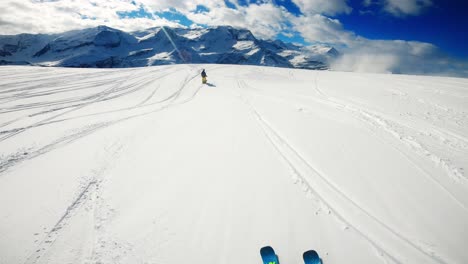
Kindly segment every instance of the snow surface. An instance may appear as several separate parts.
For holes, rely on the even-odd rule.
[[[380,75],[210,64],[206,65],[177,65],[122,69],[78,69],[19,67],[0,67],[0,80],[0,263],[187,263],[261,263],[259,249],[267,244],[274,247],[282,263],[300,263],[303,251],[315,248],[325,263],[468,263],[468,193],[466,169],[468,165],[468,79],[395,75]],[[202,85],[199,76],[201,68],[207,68],[209,85]]]
[[[237,41],[237,43],[233,45],[233,48],[237,50],[242,50],[255,48],[255,44],[254,41]]]

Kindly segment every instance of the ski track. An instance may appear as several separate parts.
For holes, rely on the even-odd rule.
[[[11,108],[6,111],[0,112],[3,113],[12,112],[30,109],[41,108],[59,105],[63,105],[59,107],[45,110],[25,116],[26,117],[31,117],[65,109],[70,108],[78,107],[89,104],[96,103],[118,98],[144,88],[150,83],[165,77],[172,73],[177,72],[173,70],[171,72],[157,77],[153,76],[153,72],[150,72],[149,77],[140,79],[133,83],[129,84],[126,83],[136,78],[139,73],[133,73],[129,76],[125,76],[123,82],[112,80],[115,84],[106,90],[90,95],[62,100],[50,102],[34,103],[26,105],[20,105],[15,108]],[[81,89],[95,89],[96,85],[98,88],[101,83],[93,82]],[[78,82],[75,86],[82,87],[86,83],[82,83]],[[66,92],[73,92],[78,90],[76,88]],[[124,91],[123,93],[117,94],[119,91]],[[89,103],[85,101],[90,100]],[[116,94],[113,96],[108,95]],[[156,73],[160,71],[159,69]]]
[[[0,131],[0,134],[10,134],[0,138],[1,141],[24,131],[25,130],[46,124],[55,123],[50,121],[52,120],[91,104],[103,102],[105,101],[119,98],[141,90],[147,87],[149,84],[161,79],[169,77],[170,74],[172,74],[180,72],[176,69],[165,75],[157,77],[152,76],[143,82],[139,84],[137,88],[125,92],[121,94],[110,97],[104,97],[109,94],[114,93],[113,89],[123,85],[117,85],[107,90],[91,96],[87,96],[86,99],[99,98],[90,102],[82,103],[75,105],[70,105],[46,110],[35,113],[0,124],[0,128],[9,125],[22,119],[70,108],[74,108],[69,111],[71,112],[61,113],[52,117],[47,118],[31,125],[30,126]],[[104,114],[115,113],[120,111],[135,110],[139,108],[149,107],[174,100],[178,98],[186,84],[198,76],[196,75],[190,77],[186,77],[177,91],[165,98],[158,101],[147,104],[148,101],[151,100],[159,89],[159,86],[152,90],[149,96],[141,102],[132,107],[121,108],[99,113],[83,115],[75,118],[94,116]],[[75,99],[69,102],[79,102],[85,100],[82,98],[80,99]],[[211,68],[212,71],[223,67],[223,66]],[[59,122],[72,119],[60,119]],[[124,88],[119,90],[128,90],[128,87]],[[37,107],[51,106],[49,105],[42,105]],[[192,100],[196,93],[191,98]],[[201,89],[201,86],[197,87]],[[61,102],[56,104],[62,104]],[[103,97],[106,98],[99,99]]]
[[[99,216],[108,212],[104,212],[100,214],[97,204],[101,205],[101,210],[106,211],[107,209],[102,204],[101,191],[107,179],[103,177],[104,172],[114,163],[115,163],[122,151],[124,145],[123,142],[117,141],[108,148],[106,148],[106,153],[107,153],[105,162],[98,167],[92,170],[93,173],[89,179],[83,179],[87,182],[83,184],[82,188],[66,209],[63,214],[47,233],[42,241],[37,245],[36,249],[26,260],[23,264],[34,264],[38,262],[48,261],[42,259],[53,247],[60,236],[61,236],[64,229],[68,228],[74,217],[81,208],[88,207],[87,214],[92,214],[92,226],[90,227],[93,231],[95,236],[108,217]],[[90,257],[91,259],[96,258],[95,249],[100,247],[102,245],[96,241],[92,241],[93,245],[93,252]]]
[[[171,73],[156,78],[149,73],[150,77],[144,78],[130,85],[125,85],[125,81],[124,83],[117,82],[117,84],[103,91],[84,98],[72,99],[68,102],[74,103],[84,101],[86,103],[81,103],[73,105],[63,106],[60,108],[51,109],[28,115],[25,117],[32,117],[69,108],[71,109],[50,117],[45,118],[26,127],[18,128],[12,130],[0,131],[0,134],[7,134],[0,138],[0,142],[4,140],[8,139],[32,128],[51,123],[52,120],[62,116],[76,111],[92,104],[103,102],[109,100],[116,99],[135,92],[147,87],[148,84],[165,77],[172,73],[177,72],[173,70]],[[38,108],[59,104],[64,104],[64,101],[51,104],[40,104],[33,108],[40,107]],[[0,125],[0,127],[7,125],[20,120],[20,118]],[[137,74],[131,74],[130,79],[134,78]],[[25,110],[23,109],[14,109],[14,111]],[[128,109],[135,109],[135,107],[125,108]],[[183,87],[176,92],[179,93]],[[119,94],[116,94],[121,91],[125,91]],[[112,97],[108,95],[115,94]],[[166,100],[172,99],[170,97]]]
[[[463,173],[463,169],[456,167],[448,158],[442,158],[433,153],[422,144],[417,141],[414,137],[406,135],[404,128],[420,132],[416,128],[405,126],[386,118],[382,117],[382,115],[368,110],[361,109],[356,106],[345,103],[335,98],[329,97],[320,90],[317,83],[318,73],[315,79],[315,88],[325,100],[324,102],[335,106],[335,108],[343,110],[355,115],[358,119],[367,123],[381,130],[394,137],[397,141],[401,143],[408,149],[419,156],[427,159],[437,167],[442,167],[446,174],[453,180],[461,184],[466,184],[467,180]],[[403,152],[397,147],[377,136],[376,137],[377,139],[385,143],[393,148],[403,155],[404,157],[427,176],[427,178],[436,184],[458,204],[465,210],[468,210],[467,206],[457,198],[429,172],[417,164],[412,157]],[[456,147],[465,146],[468,141],[463,137],[452,134],[456,138],[457,142]],[[437,132],[447,134],[449,132],[443,132],[440,130],[436,130]]]
[[[33,159],[56,149],[64,146],[90,134],[98,130],[108,126],[115,122],[109,122],[107,123],[103,123],[92,125],[86,128],[82,129],[77,132],[73,132],[68,135],[62,137],[36,150],[29,149],[24,151],[18,152],[7,156],[0,159],[0,176],[7,170],[15,166],[24,161]]]
[[[43,91],[45,87],[54,87],[55,83],[42,83],[33,88],[41,89],[37,94],[31,94],[31,88],[21,88],[28,96],[22,98],[15,95],[7,95],[5,98],[13,97],[15,99],[29,99],[35,97],[40,97],[46,95],[52,95],[59,94],[65,92],[75,92],[81,90],[94,89],[101,86],[103,84],[107,84],[110,82],[115,82],[115,79],[106,80],[88,81],[83,82],[81,79],[85,77],[77,78],[81,76],[75,76],[75,77],[65,81],[65,80],[59,83],[68,83],[64,88],[56,88],[54,94],[50,92],[54,90],[49,90]],[[6,112],[11,112],[33,108],[42,107],[65,103],[75,102],[79,102],[99,95],[99,94],[90,95],[68,99],[59,100],[54,102],[40,102],[23,105],[21,104],[15,107],[5,108]],[[125,77],[132,79],[138,73],[127,72]],[[98,77],[101,75],[96,76],[93,74],[87,78],[93,78]],[[60,78],[64,78],[68,76],[62,77]]]
[[[34,264],[41,260],[41,259],[53,246],[60,235],[62,229],[66,227],[78,209],[82,206],[91,201],[92,203],[92,198],[91,198],[98,187],[98,183],[94,180],[87,184],[85,188],[79,193],[77,197],[72,203],[66,210],[62,216],[46,235],[46,236],[39,244],[37,248],[26,260],[23,264]]]
[[[54,74],[46,75],[30,72],[16,75],[19,81],[0,81],[0,104],[33,99],[37,102],[0,108],[0,114],[25,113],[21,116],[0,123],[0,128],[11,126],[17,122],[31,120],[35,117],[49,115],[26,126],[6,129],[0,132],[0,143],[4,142],[32,129],[82,118],[90,118],[90,125],[67,130],[61,136],[38,147],[26,146],[13,153],[0,155],[0,177],[18,165],[65,146],[110,126],[132,119],[148,115],[186,103],[195,99],[203,85],[192,85],[190,91],[186,91],[189,84],[198,76],[198,72],[192,74],[193,67],[187,67],[185,77],[180,81],[180,85],[163,98],[157,98],[158,93],[164,88],[159,81],[181,72],[179,67],[169,67],[162,70],[158,69],[142,73],[136,69],[130,70],[122,77],[119,71],[88,72],[81,75],[61,73],[59,80]],[[385,263],[405,263],[415,255],[425,258],[427,263],[450,263],[428,247],[413,241],[379,219],[353,200],[345,193],[322,172],[302,155],[255,107],[244,90],[257,90],[235,75],[239,79],[235,87],[241,100],[257,122],[266,139],[289,168],[295,183],[300,183],[306,194],[312,196],[323,210],[328,211],[345,230],[351,230],[368,242]],[[103,177],[105,171],[118,159],[125,142],[115,142],[108,151],[109,155],[105,163],[91,174],[83,176],[84,184],[61,216],[38,244],[36,249],[26,258],[25,264],[31,264],[43,261],[46,254],[51,251],[64,229],[72,227],[72,221],[77,212],[84,207],[91,207],[93,237],[91,254],[86,256],[86,262],[102,263],[103,259],[109,257],[117,263],[123,256],[132,250],[132,245],[112,243],[112,238],[106,232],[105,223],[112,216],[112,208],[107,208],[101,193],[108,179]],[[394,121],[380,113],[330,97],[321,90],[318,83],[319,72],[315,72],[314,89],[320,97],[310,97],[310,99],[349,113],[357,119],[390,135],[413,153],[430,160],[435,166],[443,168],[449,177],[459,183],[467,180],[462,169],[457,168],[450,160],[437,156],[405,131],[418,129]],[[128,106],[92,113],[81,114],[80,110],[88,106],[130,96],[142,91],[146,92],[144,97]],[[466,205],[462,202],[409,155],[387,140],[380,139],[374,132],[375,137],[399,152],[411,163],[467,211]],[[468,148],[468,139],[447,129],[439,128],[433,125],[432,132],[443,143],[451,142],[454,148]],[[96,87],[105,88],[99,92],[65,99],[47,101],[42,99],[53,95],[83,91],[90,91]],[[98,118],[110,113],[119,113],[122,117],[104,121]],[[431,102],[431,106],[443,111],[451,111]],[[34,83],[41,82],[37,85],[31,85],[30,77],[38,75]],[[110,75],[110,85],[101,77]],[[209,69],[211,71],[230,66],[219,66]],[[295,78],[294,72],[289,71],[288,78]],[[402,91],[394,90],[401,96],[407,96]],[[226,237],[232,230],[226,230]],[[120,78],[114,80],[114,74]],[[141,77],[145,73],[150,77]],[[88,80],[80,82],[86,76]],[[44,86],[53,88],[44,90]],[[74,112],[75,116],[67,117]]]
[[[258,121],[265,135],[268,140],[291,169],[295,177],[298,177],[300,182],[306,185],[306,188],[335,215],[338,221],[344,223],[367,241],[380,252],[396,263],[405,263],[405,261],[396,257],[400,254],[399,250],[394,250],[386,248],[386,246],[376,241],[382,237],[377,237],[373,238],[372,236],[378,229],[379,235],[387,237],[386,241],[396,241],[395,245],[405,244],[409,248],[415,250],[424,255],[433,263],[448,263],[440,257],[436,256],[433,252],[429,252],[424,248],[416,244],[393,229],[367,211],[355,202],[339,189],[338,186],[330,181],[312,165],[294,148],[282,137],[278,133],[258,112],[255,108],[241,91],[248,86],[244,81],[238,81],[238,89],[241,94],[240,96],[244,102]],[[344,200],[348,207],[347,211],[359,210],[362,217],[367,219],[360,219],[367,224],[359,227],[349,221],[343,212],[341,212],[331,203],[327,201],[331,198],[325,198],[323,193],[334,194],[333,200]],[[320,182],[322,188],[326,187],[329,191],[318,192],[313,186]],[[366,231],[370,229],[375,229],[372,231]]]
[[[198,87],[192,95],[186,99],[179,102],[176,102],[182,92],[189,82],[193,81],[198,75],[187,76],[182,82],[179,88],[172,94],[166,98],[160,101],[145,105],[144,104],[126,108],[105,112],[106,113],[135,110],[144,107],[157,105],[157,108],[136,114],[131,114],[127,117],[108,122],[99,123],[69,134],[62,137],[36,150],[32,150],[32,148],[26,151],[22,151],[1,157],[0,155],[0,176],[7,170],[15,166],[24,161],[32,159],[53,150],[66,145],[106,127],[134,118],[140,117],[160,111],[176,105],[184,104],[194,99],[203,85],[199,85]],[[12,137],[29,129],[50,124],[67,121],[78,118],[103,114],[103,113],[81,116],[69,119],[53,120],[58,117],[77,110],[77,108],[73,108],[67,112],[47,118],[41,121],[37,122],[30,126],[6,132],[6,136],[0,138],[0,142]],[[165,105],[160,105],[163,103],[168,103]],[[5,132],[1,131],[0,135]]]
[[[21,163],[60,148],[109,126],[131,119],[144,116],[167,109],[171,107],[187,103],[194,99],[203,85],[198,85],[193,92],[188,94],[187,98],[180,98],[189,83],[193,81],[198,75],[198,73],[193,75],[187,75],[182,81],[179,88],[174,92],[162,100],[145,105],[154,95],[160,87],[158,86],[152,90],[149,96],[133,107],[113,110],[112,112],[137,110],[146,107],[151,107],[149,109],[140,113],[132,114],[126,117],[112,121],[99,123],[80,129],[76,132],[72,132],[42,147],[35,150],[31,148],[11,154],[0,159],[0,176],[10,169]],[[100,168],[94,176],[89,180],[71,203],[57,222],[49,231],[34,251],[27,259],[24,263],[31,264],[43,261],[42,259],[50,250],[60,236],[63,229],[67,227],[72,220],[77,211],[84,206],[91,206],[94,215],[95,231],[102,230],[106,217],[99,217],[98,214],[107,214],[97,211],[105,209],[97,207],[96,203],[103,205],[102,199],[99,193],[105,179],[100,178],[100,176],[106,168]],[[111,244],[109,240],[103,233],[95,239],[91,256],[88,256],[88,261],[99,263],[100,258],[105,257],[105,252],[100,252]],[[58,122],[68,121],[68,119],[56,120],[52,120],[71,112],[78,110],[83,107],[79,107],[40,121],[26,128],[18,128],[20,133],[27,129]],[[152,76],[146,79],[140,81],[138,87],[131,90],[123,89],[127,91],[109,99],[113,99],[130,94],[135,91],[145,87],[156,80],[169,76],[165,75],[156,78]],[[127,251],[131,251],[131,245],[123,245],[112,244],[110,246],[115,248],[112,252],[114,261],[118,260],[122,254],[117,252],[125,247]],[[102,101],[103,97],[111,93],[118,85],[92,96],[98,99],[96,102]],[[12,132],[15,136],[18,132]]]
[[[358,119],[367,123],[384,131],[395,138],[407,148],[416,154],[431,161],[436,167],[442,167],[448,176],[453,180],[458,182],[466,180],[462,171],[456,167],[447,159],[443,159],[432,153],[421,144],[416,141],[413,137],[407,136],[395,129],[398,125],[369,112],[361,109],[358,109],[352,106],[339,103],[336,103],[338,109],[341,109],[355,115]],[[431,181],[437,185],[459,205],[465,210],[468,211],[467,206],[455,196],[443,185],[439,181],[434,175],[416,163],[415,159],[400,150],[400,149],[389,142],[381,138],[376,135],[375,138],[380,141],[391,147],[397,151],[416,168],[420,171]],[[329,101],[331,102],[335,104],[335,101]]]
[[[456,166],[447,158],[443,158],[433,153],[422,144],[417,141],[414,137],[406,135],[405,128],[420,133],[418,129],[406,126],[382,117],[382,116],[370,110],[366,110],[334,98],[328,96],[320,90],[317,81],[319,73],[317,71],[314,82],[315,84],[314,88],[321,98],[311,97],[307,98],[328,106],[334,107],[335,109],[349,113],[357,119],[385,132],[394,138],[413,153],[428,160],[436,166],[442,168],[448,177],[454,181],[465,186],[468,180],[464,174],[464,169]],[[437,178],[431,173],[417,164],[414,158],[413,158],[396,146],[385,140],[377,135],[374,135],[376,139],[388,145],[399,152],[405,158],[419,170],[423,172],[426,177],[441,188],[447,194],[459,205],[468,212],[468,207],[448,190],[445,186],[441,184]],[[450,142],[455,142],[453,147],[465,149],[468,144],[468,140],[462,136],[438,129],[431,125],[432,128],[438,133],[446,135],[441,137],[444,138],[452,136]],[[290,104],[289,102],[271,95],[258,94],[267,97],[272,97],[280,101]],[[300,107],[301,111],[307,111],[307,107]],[[256,89],[249,86],[251,91]],[[447,139],[442,143],[447,144]],[[369,130],[374,134],[374,130]]]

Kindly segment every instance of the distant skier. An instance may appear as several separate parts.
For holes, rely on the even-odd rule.
[[[202,81],[203,84],[206,84],[207,82],[207,75],[205,71],[205,69],[203,69],[201,73]]]

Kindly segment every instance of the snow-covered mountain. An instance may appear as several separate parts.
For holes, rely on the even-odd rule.
[[[229,64],[257,65],[281,67],[313,69],[328,69],[328,60],[340,55],[333,47],[323,46],[305,47],[283,42],[279,40],[270,41],[257,39],[249,30],[235,28],[228,26],[222,26],[211,28],[189,29],[160,27],[128,33],[104,26],[94,28],[70,31],[62,34],[53,34],[49,35],[41,34],[23,34],[11,36],[0,36],[0,65],[25,65],[110,68],[119,67],[135,67],[184,63],[206,63]]]

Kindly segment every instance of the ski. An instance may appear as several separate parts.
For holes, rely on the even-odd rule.
[[[261,256],[263,261],[263,264],[279,264],[278,257],[275,253],[274,249],[272,247],[268,246],[261,248],[260,253]]]
[[[322,264],[322,262],[317,252],[313,250],[310,250],[303,253],[303,257],[305,264]]]

